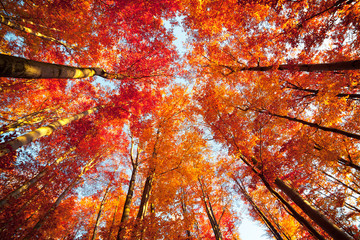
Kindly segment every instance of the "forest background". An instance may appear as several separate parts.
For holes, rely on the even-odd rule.
[[[359,123],[359,72],[360,2],[356,0],[258,0],[177,0],[148,1],[144,0],[2,0],[0,8],[0,105],[0,170],[0,237],[4,239],[241,239],[239,204],[246,203],[250,217],[263,225],[269,238],[280,239],[359,239],[360,196]],[[173,30],[182,27],[186,33],[185,49],[178,51]]]

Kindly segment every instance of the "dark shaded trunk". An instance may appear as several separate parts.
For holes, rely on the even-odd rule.
[[[281,115],[269,112],[270,111],[257,110],[257,112],[258,112],[272,116],[285,119],[296,122],[315,128],[325,131],[339,134],[343,135],[347,137],[353,138],[359,140],[360,140],[360,135],[352,133],[347,132],[339,129],[330,127],[326,127],[319,125],[315,123],[310,122],[300,119],[283,115]]]
[[[309,233],[319,240],[326,240],[326,238],[319,233],[312,225],[309,221],[308,221],[302,216],[291,206],[289,202],[284,199],[278,192],[274,190],[263,176],[261,176],[262,181],[268,190],[284,205],[291,215],[293,217],[302,225],[307,229]]]
[[[360,191],[359,191],[348,185],[336,178],[329,174],[324,171],[321,170],[321,172],[327,176],[332,179],[336,182],[347,188],[351,190],[355,193],[359,194],[360,196]]]
[[[191,234],[190,230],[186,230],[186,236],[187,236],[186,240],[190,240],[191,238]]]
[[[35,184],[44,176],[45,176],[52,167],[56,166],[62,162],[67,157],[68,153],[69,155],[75,148],[76,147],[72,148],[61,157],[59,158],[49,166],[46,167],[41,171],[34,177],[26,182],[21,186],[10,193],[4,198],[0,201],[0,209],[1,209],[9,205],[9,201],[15,199],[19,198],[24,192]]]
[[[302,196],[290,187],[284,182],[278,178],[275,181],[276,186],[280,189],[298,206],[317,224],[328,234],[333,238],[336,239],[347,240],[351,240],[352,238],[342,230],[332,223],[320,212],[314,208],[305,200],[301,197]]]
[[[274,225],[272,223],[257,205],[253,200],[251,196],[248,193],[242,183],[235,178],[233,178],[236,184],[238,185],[239,189],[241,192],[243,194],[250,204],[255,211],[260,217],[271,232],[275,238],[275,239],[280,240],[284,240],[281,236],[281,235]]]
[[[268,219],[274,223],[277,228],[278,230],[279,228],[280,233],[283,234],[283,237],[288,240],[291,240],[292,239],[286,231],[286,229],[283,229],[285,228],[281,226],[278,220],[280,220],[277,217],[268,210],[267,206],[264,206],[264,212],[268,213]],[[288,212],[286,209],[284,210]]]
[[[360,166],[339,156],[337,157],[337,161],[341,164],[345,166],[351,167],[357,170],[358,171],[360,171]],[[314,146],[314,150],[315,149],[319,151],[323,150],[327,151],[323,147],[316,143]]]
[[[309,233],[317,239],[320,240],[326,240],[324,236],[323,236],[313,227],[311,223],[302,216],[292,207],[290,203],[286,200],[272,187],[263,174],[262,174],[247,160],[245,156],[241,155],[240,157],[243,162],[250,167],[253,172],[259,177],[265,186],[273,196],[275,196],[285,207],[285,208],[295,220],[296,220],[303,226],[307,229]]]
[[[303,88],[296,85],[292,84],[288,82],[287,83],[291,86],[287,86],[287,88],[293,89],[296,90],[310,93],[310,95],[305,95],[308,96],[317,96],[320,90],[314,89]],[[352,100],[360,100],[360,94],[354,93],[339,93],[335,95],[335,96],[339,98],[345,97]]]
[[[16,139],[0,144],[0,157],[4,156],[4,155],[13,151],[36,140],[37,139],[47,135],[51,134],[60,127],[61,127],[81,118],[93,113],[94,112],[101,108],[102,107],[95,107],[93,108],[88,110],[70,117],[55,121],[52,123],[44,127],[41,127],[28,133],[18,137]]]
[[[181,188],[180,187],[181,195],[180,194],[181,205],[182,211],[185,223],[187,223],[188,219],[188,212],[186,202],[186,196],[185,191]],[[190,240],[191,238],[191,231],[188,229],[186,229],[185,232],[186,232],[186,236],[187,236],[186,240]],[[188,228],[187,226],[186,228]]]
[[[146,213],[148,206],[151,192],[152,188],[152,185],[155,173],[153,170],[146,179],[142,195],[138,213],[137,215],[137,219],[141,221],[144,217]]]
[[[199,177],[198,182],[200,183],[200,187],[202,194],[202,198],[208,218],[212,227],[213,232],[215,236],[216,240],[222,240],[222,235],[220,227],[212,208],[211,202],[207,193],[205,192],[203,184],[200,178]]]
[[[97,229],[100,222],[101,215],[107,198],[107,194],[108,195],[111,183],[112,182],[110,182],[107,187],[104,194],[103,198],[100,204],[99,209],[96,220],[94,227],[93,234],[91,239],[94,240],[95,240],[96,236]]]
[[[239,157],[243,162],[243,163],[250,167],[251,170],[258,176],[265,186],[273,196],[275,196],[285,207],[285,208],[294,219],[296,220],[303,226],[307,229],[309,233],[319,240],[326,240],[312,225],[309,221],[308,221],[295,210],[278,192],[274,190],[263,174],[248,160],[248,158],[242,154],[241,153]],[[236,148],[237,149],[241,152],[239,147],[235,141],[234,142],[234,138],[231,139],[231,140]],[[229,141],[229,140],[223,132],[218,128],[217,128],[227,141]],[[239,107],[237,108],[241,110],[246,111],[250,109],[243,109]],[[257,162],[255,158],[253,161]]]
[[[118,230],[117,240],[119,240],[123,239],[124,231],[125,233],[126,228],[125,224],[129,218],[130,209],[133,195],[135,186],[135,184],[137,169],[138,165],[137,164],[133,166],[133,169],[129,185],[129,188],[126,197],[125,201],[122,215],[121,219],[121,223],[119,231]]]
[[[352,70],[356,70],[360,69],[360,60],[354,60],[350,61],[346,61],[330,63],[308,64],[284,64],[276,66],[276,65],[269,66],[265,66],[261,67],[262,66],[252,67],[229,67],[232,68],[234,72],[245,71],[265,71],[278,70],[282,71],[286,70],[293,71],[303,71],[307,72],[326,71]]]

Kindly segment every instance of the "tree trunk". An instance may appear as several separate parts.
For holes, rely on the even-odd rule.
[[[291,206],[289,202],[284,199],[278,192],[273,189],[265,178],[264,176],[260,175],[260,177],[266,188],[283,204],[290,213],[292,217],[293,217],[302,225],[307,229],[309,233],[319,240],[326,240],[325,237],[320,234],[312,225],[309,221],[308,221],[302,216]]]
[[[260,217],[276,239],[279,240],[284,240],[281,236],[281,235],[276,228],[272,223],[257,205],[253,200],[252,198],[248,193],[242,183],[241,183],[235,178],[233,178],[236,184],[238,185],[239,189],[241,192],[243,194],[255,211]]]
[[[213,211],[212,207],[211,202],[207,193],[205,193],[204,187],[202,182],[201,181],[200,177],[198,180],[200,184],[200,188],[202,193],[202,198],[208,218],[212,227],[216,240],[222,240],[222,235],[220,227],[218,222]]]
[[[310,222],[309,222],[294,209],[278,192],[274,190],[268,181],[262,173],[251,162],[245,155],[241,154],[240,154],[238,158],[242,160],[244,164],[246,164],[260,179],[268,190],[273,195],[284,205],[286,210],[288,211],[291,216],[307,229],[309,233],[319,240],[325,240],[325,238],[312,226]],[[237,150],[241,153],[241,151],[239,147],[233,138],[232,141]],[[229,141],[228,137],[218,128],[220,132],[224,137],[226,141]],[[239,107],[236,107],[242,111],[247,111],[251,109],[243,109]],[[255,158],[254,160],[257,162]],[[227,143],[230,144],[232,143]]]
[[[0,209],[1,209],[9,205],[8,203],[10,199],[11,200],[19,198],[22,194],[24,192],[38,182],[38,180],[47,174],[47,173],[52,167],[56,166],[64,160],[67,156],[69,154],[76,148],[74,147],[73,147],[61,157],[59,158],[49,166],[47,166],[34,177],[26,182],[21,186],[10,193],[4,198],[0,201]]]
[[[326,240],[314,227],[291,206],[279,193],[272,188],[270,184],[265,177],[256,167],[252,165],[250,161],[242,154],[240,154],[239,158],[259,177],[265,186],[269,191],[272,194],[283,204],[292,217],[296,220],[307,229],[309,233],[319,240]],[[233,143],[236,148],[241,152],[239,146],[237,145],[235,141]],[[227,141],[229,141],[227,137],[219,130],[220,132],[224,137]],[[242,109],[238,107],[239,109],[243,111],[248,111],[246,110]]]
[[[0,54],[0,77],[27,78],[49,78],[70,79],[74,79],[90,77],[95,75],[106,78],[107,74],[103,69],[99,68],[81,68],[73,67],[65,65],[54,64],[36,61],[23,58]]]
[[[152,188],[152,184],[154,179],[155,174],[155,170],[153,168],[146,179],[144,187],[141,198],[141,201],[136,219],[137,221],[132,234],[132,238],[143,240],[144,230],[142,221],[146,214],[149,203],[150,196]]]
[[[296,122],[312,127],[323,130],[324,131],[331,132],[339,134],[352,138],[359,140],[360,140],[360,135],[352,133],[347,132],[342,130],[330,127],[326,127],[319,125],[315,123],[310,122],[300,119],[287,116],[283,115],[275,114],[267,111],[257,110],[258,112],[266,114],[272,116],[285,119]]]
[[[48,108],[41,110],[27,115],[16,120],[8,120],[6,121],[11,121],[11,123],[4,125],[0,127],[0,134],[2,134],[13,131],[21,127],[27,126],[31,126],[37,123],[42,122],[45,118],[47,112],[49,113],[48,111],[52,109],[49,108]],[[54,115],[50,113],[51,114],[47,116],[49,116]]]
[[[129,185],[128,191],[127,193],[125,202],[121,219],[121,223],[119,231],[118,230],[117,240],[119,240],[123,239],[123,235],[126,229],[126,228],[125,224],[129,217],[130,210],[133,194],[135,186],[135,184],[137,169],[138,165],[137,164],[133,166],[133,169]]]
[[[188,220],[188,215],[186,201],[186,197],[185,192],[181,187],[180,189],[180,198],[182,211],[184,220],[186,224],[187,225]],[[186,225],[186,230],[185,230],[187,238],[186,239],[186,240],[190,240],[191,238],[191,232],[188,228],[188,225],[187,227]]]
[[[135,186],[135,182],[136,178],[137,170],[139,163],[139,157],[140,151],[138,147],[137,148],[136,157],[134,157],[134,151],[133,153],[134,147],[134,142],[132,137],[131,137],[130,158],[133,170],[131,176],[128,190],[125,201],[122,215],[121,220],[121,222],[117,237],[117,240],[119,240],[123,239],[125,231],[126,231],[126,226],[125,224],[129,217],[130,209],[133,195]]]
[[[21,25],[17,23],[11,22],[8,17],[1,15],[0,16],[0,23],[9,27],[13,29],[17,30],[33,35],[42,39],[54,42],[58,44],[60,44],[67,48],[73,49],[74,48],[66,43],[66,42],[58,40],[52,37],[48,36],[45,35],[39,32],[34,31],[31,29],[27,27]]]
[[[111,240],[109,239],[111,239],[112,231],[115,221],[116,215],[117,217],[117,212],[119,208],[120,203],[120,199],[121,195],[119,195],[119,197],[117,199],[117,203],[113,216],[111,224],[109,230],[109,234],[107,239]]]
[[[351,240],[352,238],[347,234],[335,225],[328,220],[323,214],[314,208],[305,200],[301,197],[302,196],[290,187],[284,182],[278,178],[275,181],[276,186],[280,189],[298,206],[316,223],[327,233],[334,239],[345,240]]]
[[[246,71],[265,71],[278,70],[282,71],[286,70],[295,71],[316,72],[321,71],[329,71],[352,70],[356,70],[360,69],[360,60],[354,60],[350,61],[346,61],[330,63],[307,64],[284,64],[276,66],[277,65],[268,66],[260,67],[262,66],[252,67],[226,67],[230,69],[233,69],[233,72]]]
[[[186,240],[190,240],[191,238],[191,234],[190,230],[186,230],[186,236],[187,236]]]
[[[292,217],[296,220],[303,226],[307,229],[309,233],[319,240],[326,240],[312,225],[309,221],[308,221],[295,210],[287,200],[286,200],[274,189],[272,187],[268,181],[263,174],[262,174],[250,163],[244,155],[241,155],[240,158],[246,165],[250,167],[253,172],[259,177],[265,186],[273,196],[275,196],[285,207]]]
[[[264,211],[268,213],[269,215],[268,219],[274,223],[277,228],[281,233],[285,239],[290,240],[292,239],[286,231],[286,229],[283,229],[285,228],[281,226],[278,220],[280,220],[270,212],[269,211],[267,207],[268,206],[264,206]],[[286,211],[288,212],[289,211],[285,209],[285,211]]]
[[[122,218],[121,219],[121,223],[122,223],[128,220],[129,216],[131,203],[135,186],[136,175],[137,171],[137,164],[133,169],[131,177],[128,191],[125,202],[123,210]]]
[[[13,151],[25,145],[30,143],[35,140],[41,137],[52,134],[52,132],[59,128],[60,127],[68,124],[83,117],[93,113],[94,112],[101,108],[102,107],[95,107],[93,108],[88,110],[70,117],[59,120],[56,121],[44,127],[41,127],[35,130],[21,136],[20,136],[13,140],[0,144],[0,157],[4,156],[4,155]]]
[[[125,79],[139,79],[153,77],[164,76],[166,75],[162,73],[156,74],[152,74],[140,76],[131,76],[124,73],[107,73],[104,69],[95,67],[81,68],[64,65],[41,62],[13,56],[2,54],[0,54],[0,77],[24,78],[27,79],[46,79],[50,78],[65,79],[75,79],[91,77],[96,75],[103,78],[120,80]]]
[[[107,187],[105,191],[104,195],[99,207],[99,211],[98,212],[96,221],[94,227],[93,234],[91,239],[94,240],[95,240],[96,236],[97,229],[99,224],[101,215],[103,210],[103,208],[105,204],[106,198],[107,200],[107,195],[108,195],[111,183],[112,182],[110,182]]]
[[[29,232],[22,240],[27,240],[32,239],[32,238],[36,231],[38,231],[45,222],[51,215],[56,209],[64,198],[65,198],[69,191],[73,189],[79,182],[80,181],[82,176],[96,164],[97,158],[98,157],[95,157],[90,160],[82,169],[80,173],[62,193],[52,205],[50,209],[41,217],[35,225]]]
[[[144,217],[146,213],[148,207],[150,195],[151,194],[152,186],[153,181],[155,173],[153,170],[146,179],[141,199],[141,201],[138,212],[137,217],[138,220],[142,220]]]
[[[54,210],[58,207],[61,202],[66,196],[69,191],[78,184],[78,182],[81,178],[81,176],[78,176],[62,193],[53,204],[51,207],[45,214],[36,224],[30,231],[23,239],[24,240],[32,239],[33,234],[39,229],[41,228],[41,227],[50,216]]]
[[[360,171],[360,166],[339,156],[337,157],[337,161],[341,164],[345,166],[351,167],[357,170],[358,171]],[[314,148],[315,149],[319,151],[324,150],[326,151],[326,149],[325,149],[321,146],[319,144],[315,143]]]

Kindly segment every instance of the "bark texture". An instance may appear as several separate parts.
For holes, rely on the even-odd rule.
[[[81,68],[73,67],[65,65],[54,64],[36,61],[23,58],[0,54],[0,77],[27,78],[51,78],[70,79],[74,79],[90,77],[96,75],[102,77],[106,77],[107,73],[103,69],[99,68]]]
[[[152,184],[154,179],[155,173],[153,172],[149,174],[149,175],[146,179],[146,180],[143,191],[141,201],[138,212],[137,217],[138,220],[142,220],[144,217],[146,213],[149,203],[150,196],[152,188]]]
[[[121,224],[118,232],[117,239],[118,240],[124,239],[124,235],[126,230],[126,224],[125,224],[129,218],[129,216],[131,205],[133,194],[134,193],[136,176],[139,163],[139,157],[140,151],[138,147],[137,146],[136,157],[134,157],[134,151],[133,153],[134,147],[134,143],[133,139],[131,139],[130,158],[133,170],[131,176],[128,190],[125,201],[122,215],[121,220]]]
[[[103,198],[100,204],[99,209],[96,220],[94,227],[93,234],[91,239],[94,240],[96,239],[96,235],[98,226],[100,222],[101,215],[108,195],[111,183],[112,182],[110,182],[107,187],[104,194]]]
[[[327,233],[334,239],[345,240],[351,240],[352,238],[346,233],[328,220],[323,214],[313,207],[305,200],[301,197],[302,196],[289,186],[283,181],[278,178],[275,181],[276,186],[280,189],[298,206],[317,224]]]
[[[137,171],[137,165],[133,167],[133,169],[129,185],[129,187],[125,201],[125,202],[121,219],[121,224],[119,231],[118,230],[117,240],[123,239],[124,232],[126,228],[125,224],[126,222],[129,218],[131,204],[135,186],[136,175]]]
[[[289,202],[280,195],[270,184],[263,174],[254,166],[247,159],[244,155],[239,156],[243,162],[250,167],[251,167],[252,171],[259,177],[265,186],[273,196],[274,196],[283,204],[285,208],[290,214],[295,219],[303,226],[307,229],[309,233],[317,239],[320,240],[326,240],[325,237],[320,234],[313,226],[313,225],[294,209]]]
[[[93,108],[88,110],[70,117],[59,120],[56,121],[44,127],[41,127],[35,130],[21,136],[20,136],[13,140],[0,144],[0,157],[4,156],[4,155],[17,149],[32,142],[33,141],[44,136],[49,135],[54,131],[60,127],[68,124],[83,117],[93,113],[94,112],[101,108],[102,107],[95,107]]]
[[[96,75],[97,76],[108,79],[115,79],[120,80],[128,78],[129,79],[139,79],[151,77],[166,76],[162,73],[158,74],[154,74],[138,76],[132,76],[122,73],[107,73],[104,69],[96,67],[83,68],[79,67],[74,67],[65,65],[55,64],[37,61],[32,60],[3,54],[0,54],[0,77],[24,78],[27,79],[46,79],[50,78],[65,79],[75,79],[91,77]]]

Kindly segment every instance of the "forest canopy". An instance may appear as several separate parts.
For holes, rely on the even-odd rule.
[[[0,239],[185,239],[241,239],[240,225],[245,213],[264,227],[268,238],[279,240],[306,239],[360,239],[360,1],[353,0],[113,0],[0,0]],[[187,37],[183,47],[176,43],[175,31],[181,28]],[[239,211],[239,205],[244,205],[247,211]]]

